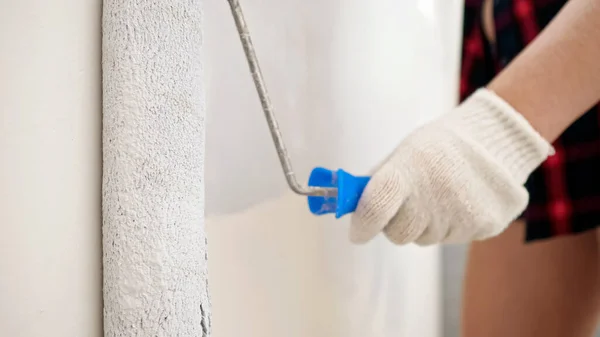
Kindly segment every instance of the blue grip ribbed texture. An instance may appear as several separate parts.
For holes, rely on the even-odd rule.
[[[337,197],[326,197],[308,196],[308,202],[309,208],[312,213],[316,215],[335,213],[335,217],[339,218],[346,214],[353,212],[356,208],[363,191],[369,181],[370,177],[356,177],[341,169],[334,171],[319,167],[313,169],[309,178],[308,185],[314,187],[332,187],[338,189]]]

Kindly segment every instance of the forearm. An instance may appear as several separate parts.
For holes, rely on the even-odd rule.
[[[552,142],[566,129],[600,99],[600,0],[571,0],[539,36],[502,72],[488,85],[489,89],[495,92],[520,112],[543,137]]]

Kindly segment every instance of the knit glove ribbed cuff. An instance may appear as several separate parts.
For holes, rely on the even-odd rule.
[[[496,160],[519,182],[524,183],[532,172],[550,155],[554,153],[554,149],[529,123],[525,118],[506,102],[492,91],[483,88],[478,90],[461,105],[441,118],[439,122],[472,140],[474,146],[479,146]]]

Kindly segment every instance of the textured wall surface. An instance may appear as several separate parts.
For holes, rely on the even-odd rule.
[[[0,1],[0,337],[102,337],[101,243],[101,49],[101,0],[68,0],[54,1],[21,0],[17,1]]]
[[[204,98],[202,53],[202,0],[180,0],[166,1],[136,0],[128,1],[108,0],[104,2],[103,25],[103,71],[104,91],[103,142],[104,158],[103,181],[103,220],[105,336],[170,336],[195,337],[208,335],[210,328],[206,267],[206,241],[204,233]]]

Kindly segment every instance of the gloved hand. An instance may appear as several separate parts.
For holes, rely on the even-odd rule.
[[[528,122],[505,101],[487,89],[480,89],[457,108],[415,131],[402,141],[392,154],[377,169],[365,189],[352,219],[350,238],[355,243],[367,242],[381,231],[395,244],[415,242],[420,245],[440,243],[459,243],[488,238],[499,234],[523,212],[528,202],[529,196],[523,185],[529,176],[553,151],[552,146],[538,134]]]

